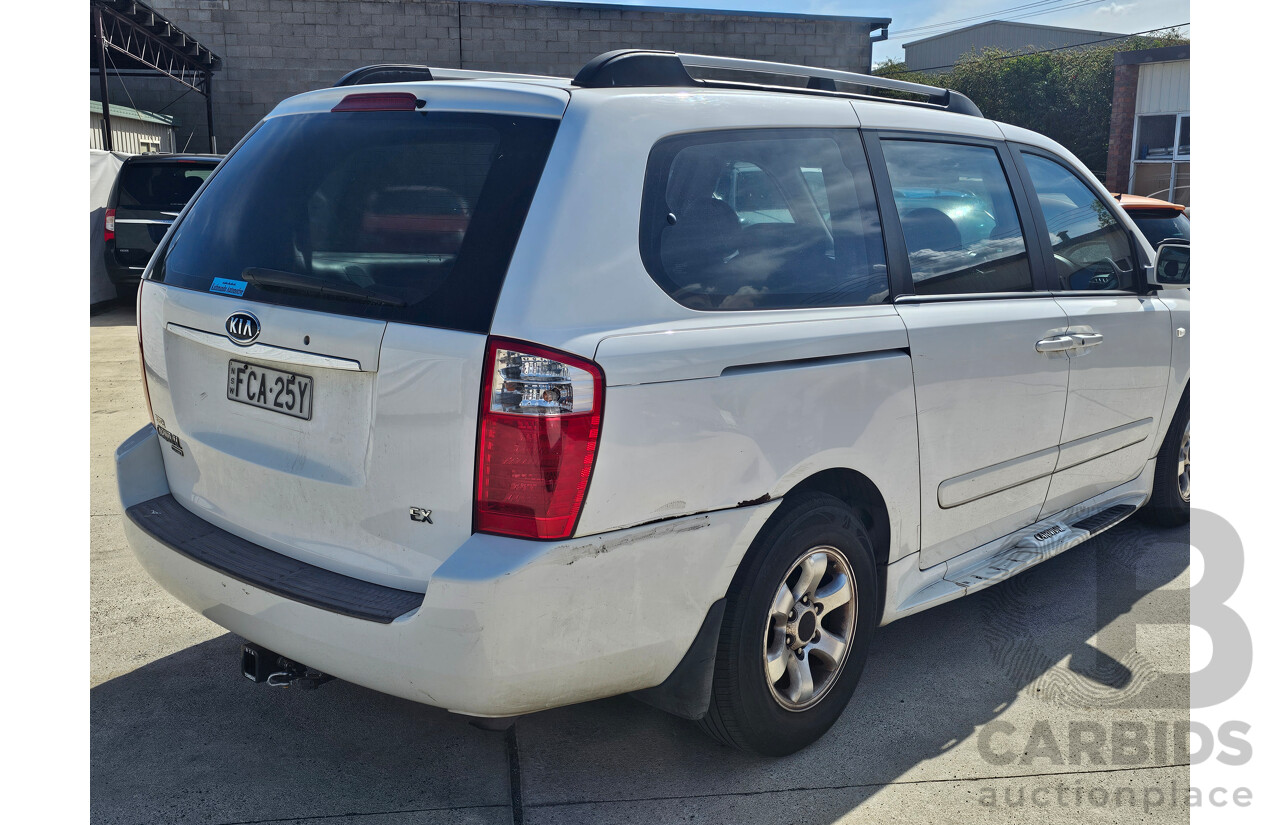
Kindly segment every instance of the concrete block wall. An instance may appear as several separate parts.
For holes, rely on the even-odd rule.
[[[621,48],[647,47],[697,53],[708,53],[862,71],[870,69],[871,49],[868,28],[853,21],[695,13],[670,13],[620,7],[613,9],[531,6],[472,2],[462,3],[462,67],[572,76],[590,59],[603,52]]]
[[[486,70],[526,72],[571,76],[596,54],[618,48],[647,47],[766,59],[866,72],[871,66],[869,26],[855,19],[660,12],[620,7],[616,9],[444,0],[148,0],[155,9],[224,59],[212,82],[218,151],[225,152],[280,100],[297,93],[330,85],[350,69],[369,64],[402,62]],[[181,119],[180,144],[192,132],[191,150],[205,152],[204,99],[192,92],[174,103],[184,88],[166,80],[124,78],[136,107],[176,114]],[[118,80],[112,79],[112,102],[129,103]],[[96,79],[90,96],[97,97]]]

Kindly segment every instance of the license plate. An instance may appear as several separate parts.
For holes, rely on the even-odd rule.
[[[310,421],[312,415],[313,387],[311,377],[278,370],[232,359],[229,363],[227,399]]]

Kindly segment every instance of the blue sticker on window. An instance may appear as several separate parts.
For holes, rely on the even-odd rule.
[[[247,282],[223,278],[215,278],[208,291],[217,293],[238,296],[243,296],[247,285]]]

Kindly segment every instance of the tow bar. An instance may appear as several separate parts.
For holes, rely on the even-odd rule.
[[[247,643],[242,646],[241,664],[242,674],[251,681],[257,683],[264,683],[272,687],[312,690],[333,679],[334,677],[288,659],[253,643]]]

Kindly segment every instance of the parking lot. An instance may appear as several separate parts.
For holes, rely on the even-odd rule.
[[[171,598],[145,575],[124,541],[111,457],[116,445],[146,422],[131,308],[91,318],[91,785],[93,820],[102,823],[519,823],[920,823],[943,822],[1186,822],[1189,769],[1177,726],[1187,724],[1189,695],[1189,550],[1187,529],[1155,530],[1133,520],[1010,581],[879,630],[861,686],[841,719],[820,743],[790,757],[770,761],[724,749],[694,726],[624,696],[523,717],[506,733],[477,729],[461,717],[337,681],[309,693],[252,685],[238,673],[239,640]]]

